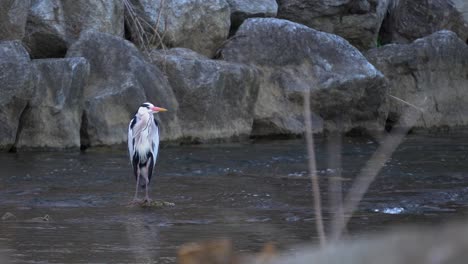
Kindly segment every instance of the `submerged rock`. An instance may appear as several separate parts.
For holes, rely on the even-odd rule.
[[[220,138],[227,138],[250,135],[252,129],[254,105],[257,97],[258,89],[258,72],[255,68],[242,64],[209,59],[190,50],[180,48],[167,51],[154,50],[151,55],[153,62],[161,68],[167,76],[179,104],[178,117],[180,121],[183,138],[198,141],[203,141]]]
[[[159,200],[154,200],[148,201],[144,200],[140,200],[135,203],[134,203],[131,205],[138,206],[144,208],[158,208],[171,207],[175,206],[175,203]]]
[[[0,43],[0,83],[1,87],[0,92],[0,149],[8,150],[14,145],[18,130],[21,116],[31,97],[33,90],[35,72],[28,54],[26,50],[19,41],[6,41]]]
[[[80,147],[80,129],[83,104],[83,91],[89,75],[89,63],[83,58],[68,58],[66,59],[50,59],[34,60],[33,64],[36,70],[37,78],[34,93],[30,101],[29,107],[23,116],[21,124],[22,128],[19,134],[16,147],[19,148],[61,148]]]
[[[439,30],[450,30],[456,33],[464,41],[468,41],[468,2],[465,0],[454,0],[450,1],[444,0],[420,0],[416,1],[412,0],[392,0],[387,17],[385,18],[380,35],[381,40],[383,44],[390,43],[410,43],[419,38],[425,37]]]
[[[468,46],[451,31],[440,31],[428,36],[417,40],[410,44],[392,44],[371,50],[366,53],[367,58],[380,70],[385,74],[389,81],[389,93],[423,110],[422,118],[417,121],[415,127],[452,127],[468,125],[468,79],[467,71],[468,67]],[[389,121],[396,122],[408,111],[417,111],[411,106],[396,100],[390,100],[390,108]]]
[[[303,95],[308,89],[311,93],[312,111],[319,117],[315,118],[325,120],[325,129],[347,131],[354,128],[364,128],[368,130],[382,130],[386,115],[386,88],[383,75],[369,63],[363,55],[345,40],[338,36],[315,30],[299,24],[284,20],[269,18],[256,18],[246,20],[237,32],[235,37],[228,42],[222,52],[222,56],[225,60],[253,65],[261,69],[261,77],[258,99],[255,106],[254,135],[277,134],[300,134],[304,132],[303,113]],[[316,131],[320,131],[322,127],[316,127]]]
[[[33,58],[41,58],[64,57],[67,49],[73,42],[77,40],[81,32],[92,30],[112,34],[118,36],[123,36],[124,32],[124,8],[123,1],[73,1],[51,0],[32,0],[27,22],[26,33],[24,40],[30,51]]]
[[[161,131],[163,139],[176,138],[180,136],[180,131],[176,117],[178,105],[170,86],[162,72],[155,66],[145,60],[145,58],[133,44],[123,39],[109,34],[94,32],[85,32],[80,38],[68,51],[67,57],[84,57],[90,62],[90,77],[84,93],[84,110],[82,130],[82,145],[89,146],[121,144],[127,142],[127,131],[129,122],[133,114],[143,102],[149,101],[166,108],[170,111],[157,115],[162,120]]]
[[[6,212],[1,218],[2,221],[13,221],[17,219],[17,217],[13,214],[9,212]]]
[[[344,38],[360,50],[365,50],[377,46],[377,39],[380,27],[387,11],[388,5],[391,0],[289,0],[278,0],[279,8],[278,13],[278,17],[287,19],[307,26],[319,30],[338,35]]]
[[[30,4],[30,0],[0,0],[0,40],[21,40],[24,36],[27,17]]]
[[[51,221],[52,220],[50,216],[47,214],[41,217],[35,217],[31,219],[27,220],[26,221],[26,222],[41,223],[46,223]]]
[[[153,44],[160,44],[162,38],[163,43],[169,47],[182,47],[191,49],[207,56],[212,57],[228,37],[230,25],[230,11],[228,3],[224,0],[190,0],[186,1],[172,0],[161,1],[159,0],[132,0],[134,9],[138,18],[143,20],[142,24],[151,26],[144,26],[148,34],[149,39],[153,38]],[[131,16],[127,16],[127,24],[130,28],[133,40],[138,44],[140,41],[140,34],[136,28],[134,20]],[[157,33],[156,37],[152,32],[156,29]]]

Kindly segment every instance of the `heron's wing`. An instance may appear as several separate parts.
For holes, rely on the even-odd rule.
[[[155,118],[154,120],[152,132],[152,150],[153,160],[155,164],[157,158],[159,147],[160,138],[159,135],[159,125]]]
[[[135,142],[135,133],[134,128],[137,121],[137,117],[135,115],[131,120],[129,124],[128,133],[128,148],[130,160],[133,162],[133,158],[135,153],[135,146],[134,148]]]

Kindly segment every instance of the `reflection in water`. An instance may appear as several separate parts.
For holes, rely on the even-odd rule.
[[[8,257],[12,263],[39,263],[43,262],[70,263],[174,263],[177,249],[183,243],[207,239],[231,238],[238,251],[258,251],[265,242],[276,241],[283,250],[295,250],[297,244],[317,240],[304,145],[301,141],[272,141],[258,144],[234,144],[170,147],[162,149],[154,183],[151,189],[154,198],[174,202],[177,206],[159,209],[126,207],[132,196],[134,181],[125,150],[91,151],[87,153],[64,152],[0,154],[0,216],[7,212],[14,214],[17,218],[0,222],[0,257]],[[468,198],[467,156],[468,140],[463,138],[433,138],[420,136],[407,139],[384,168],[361,203],[358,211],[350,224],[349,235],[359,235],[364,232],[380,230],[391,224],[410,223],[431,223],[464,214]],[[354,177],[378,145],[368,140],[346,139],[343,143],[341,179],[346,191]],[[329,172],[325,144],[318,139],[317,149],[318,173],[321,177],[322,197],[329,197],[327,185]],[[329,223],[330,212],[325,199],[324,204],[326,228]],[[29,221],[48,214],[51,221]]]
[[[130,219],[125,223],[125,227],[128,241],[131,247],[131,251],[134,256],[135,261],[143,263],[150,263],[152,260],[157,259],[158,255],[157,247],[159,239],[160,239],[158,230],[158,226],[145,223],[141,217],[135,217]]]

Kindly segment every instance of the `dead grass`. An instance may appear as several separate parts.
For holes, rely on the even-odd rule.
[[[156,48],[165,49],[167,48],[164,42],[164,38],[166,33],[166,23],[161,24],[163,20],[168,18],[163,17],[165,6],[165,0],[160,0],[160,8],[158,12],[158,17],[156,22],[153,26],[149,21],[139,15],[132,3],[128,0],[123,0],[125,8],[126,17],[128,17],[129,25],[128,25],[131,29],[131,33],[134,43],[140,50],[148,55],[152,48]],[[159,29],[161,25],[164,25],[164,28],[160,34]]]

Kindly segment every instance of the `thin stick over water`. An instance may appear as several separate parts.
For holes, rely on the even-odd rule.
[[[339,239],[341,235],[359,204],[371,184],[387,161],[389,160],[396,149],[402,142],[408,132],[417,120],[421,113],[420,111],[415,111],[410,108],[402,115],[401,122],[395,127],[392,130],[384,139],[376,151],[367,162],[365,166],[361,171],[353,184],[344,201],[343,212],[343,221],[338,223],[339,219],[334,219],[335,223],[333,226],[335,227],[334,234],[336,231],[336,239]],[[406,125],[404,120],[407,120]],[[415,108],[419,110],[421,108]]]
[[[318,177],[316,173],[316,160],[315,156],[313,136],[312,129],[312,117],[310,107],[310,92],[308,88],[304,94],[304,119],[306,131],[305,135],[308,155],[308,160],[309,174],[311,179],[314,205],[316,229],[319,236],[320,245],[324,247],[326,240],[324,229],[322,213],[321,204],[321,199],[319,185]]]

